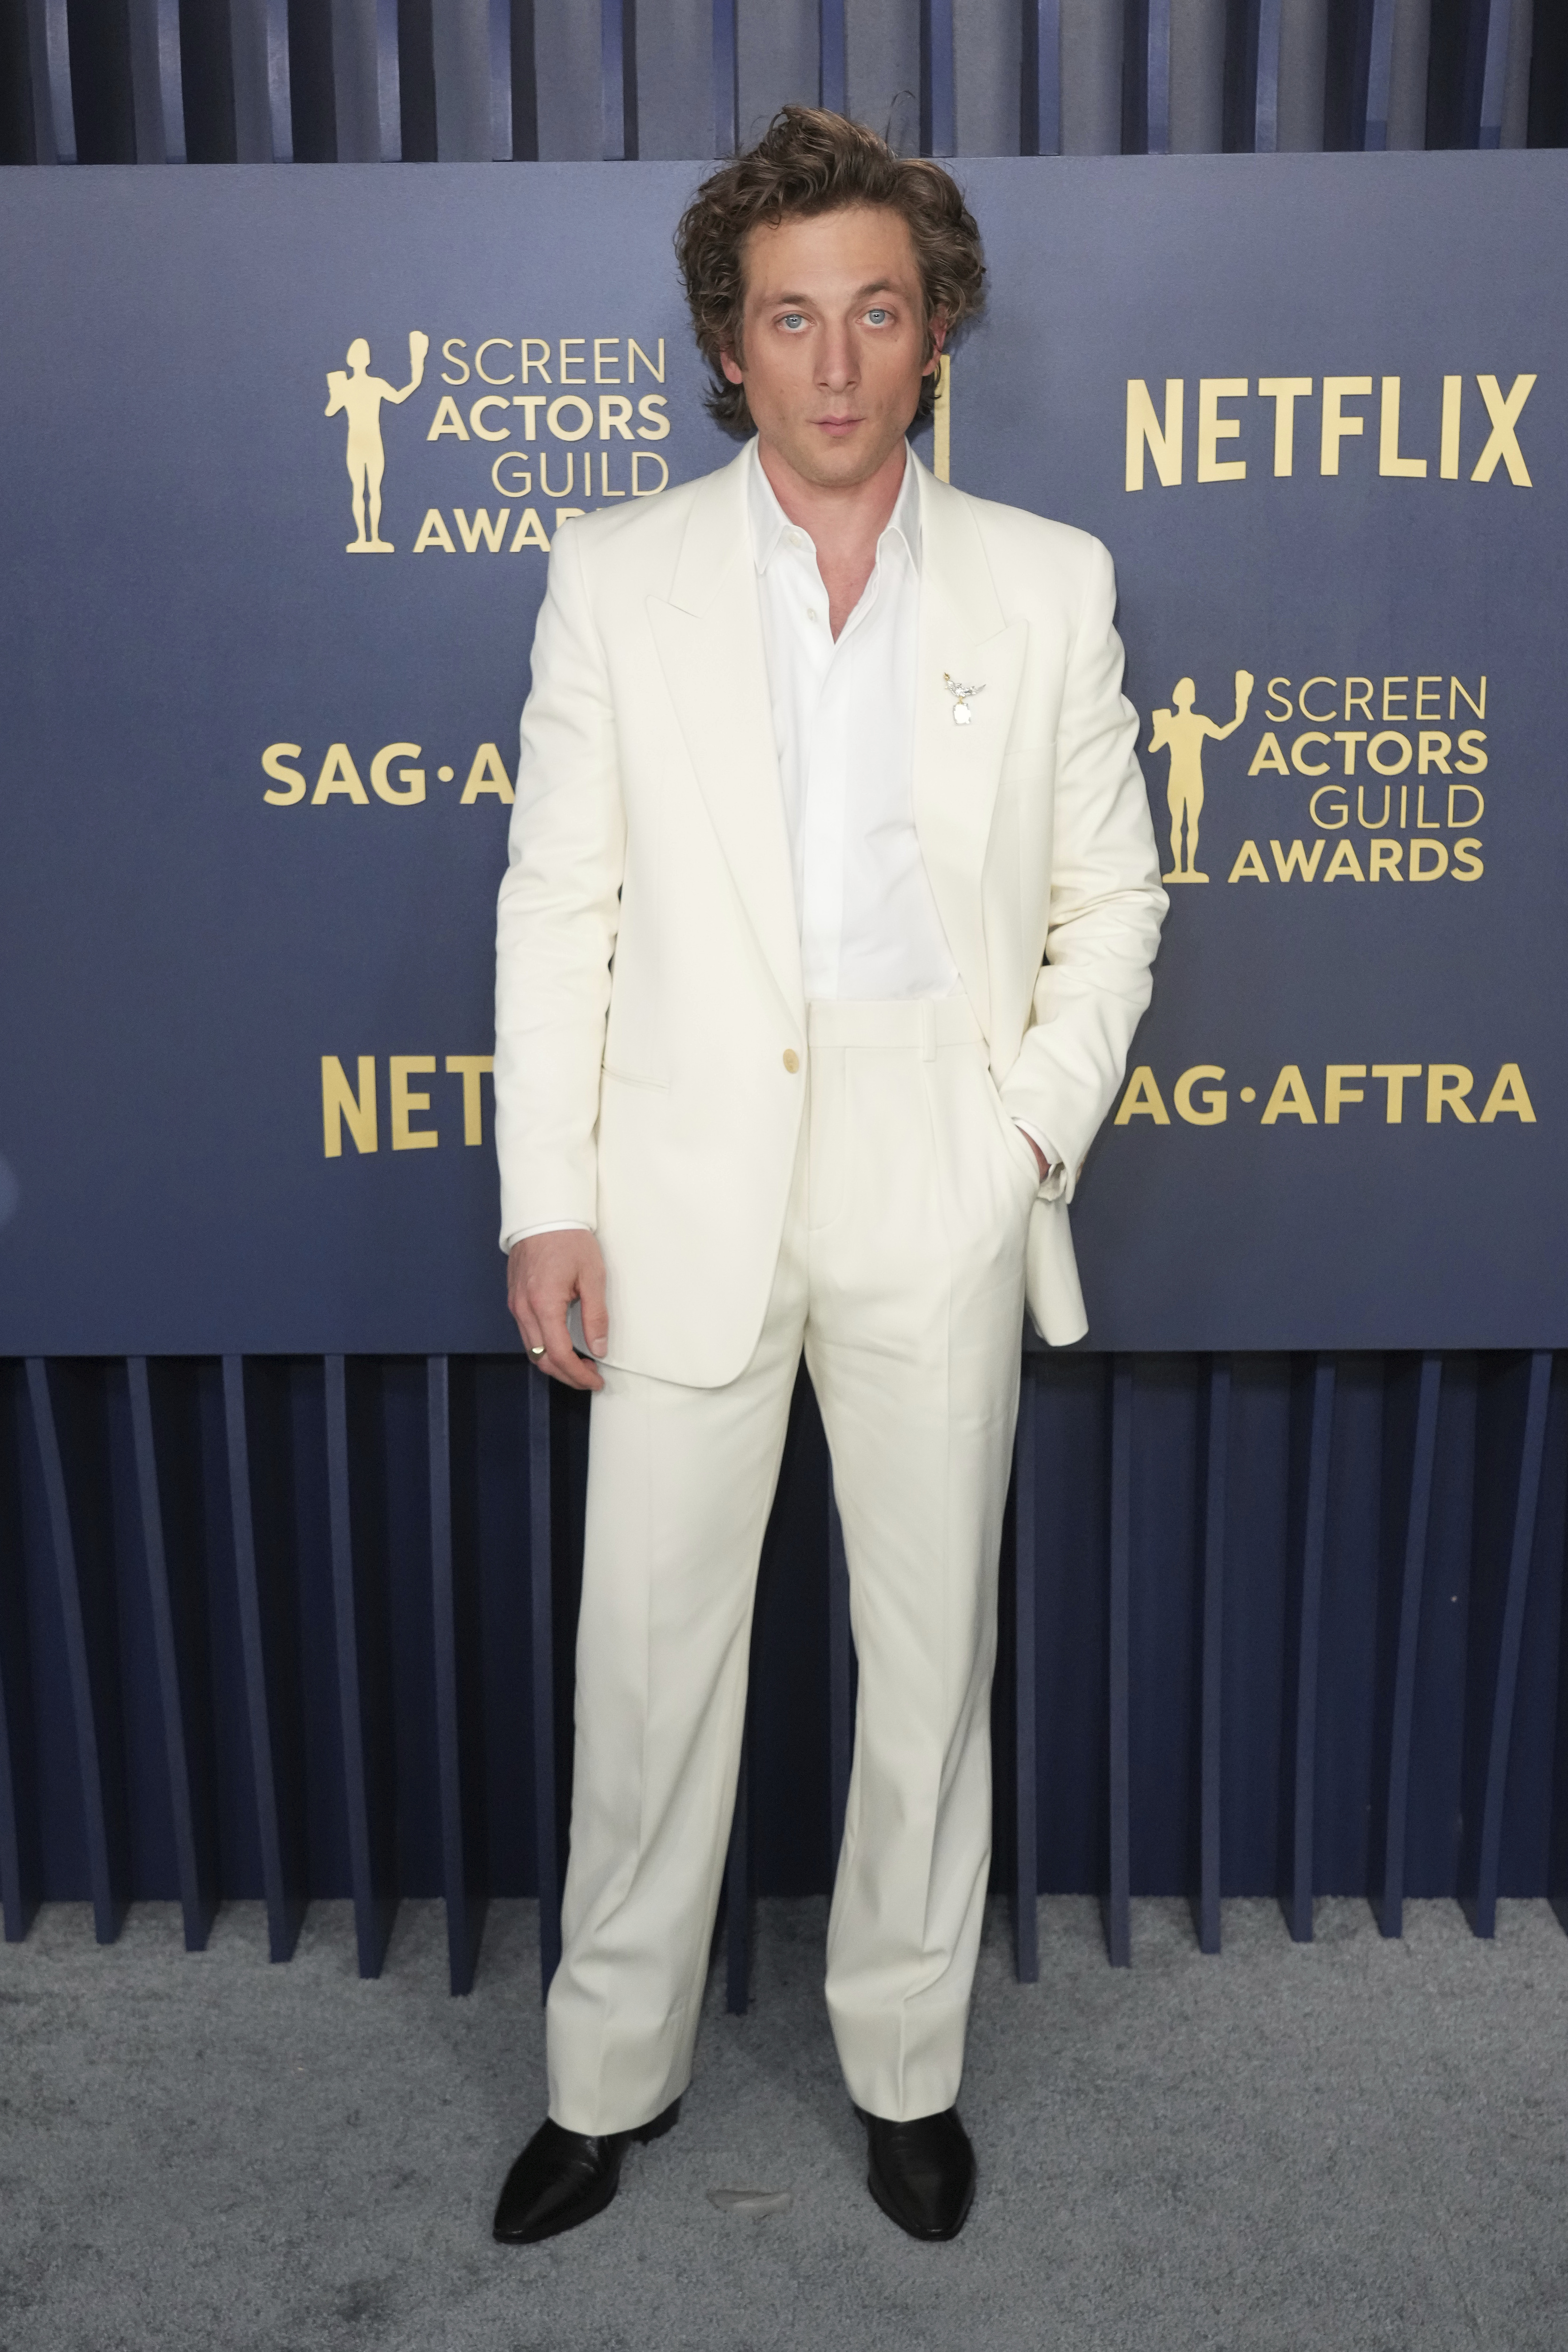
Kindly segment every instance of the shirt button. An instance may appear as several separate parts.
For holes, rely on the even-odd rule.
[[[799,1055],[794,1048],[784,1048],[783,1055],[783,1065],[786,1073],[793,1076],[799,1072],[800,1065]]]
[[[806,616],[808,620],[815,623],[817,617],[816,608],[809,606],[806,610]]]

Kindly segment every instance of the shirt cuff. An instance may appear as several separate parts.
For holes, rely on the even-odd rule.
[[[581,1221],[560,1220],[538,1224],[518,1230],[504,1237],[501,1244],[503,1253],[508,1254],[521,1241],[548,1233],[563,1231],[592,1232],[595,1228]]]
[[[1059,1156],[1055,1148],[1037,1127],[1026,1120],[1015,1117],[1014,1123],[1038,1149],[1045,1158],[1047,1164],[1041,1181],[1046,1183],[1060,1164]]]

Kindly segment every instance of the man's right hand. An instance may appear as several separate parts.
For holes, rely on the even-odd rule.
[[[574,1299],[580,1300],[584,1337],[594,1356],[604,1354],[608,1334],[604,1261],[595,1234],[579,1228],[542,1233],[515,1243],[508,1257],[508,1304],[535,1367],[575,1389],[597,1391],[605,1384],[597,1368],[576,1354],[567,1328],[567,1309]]]

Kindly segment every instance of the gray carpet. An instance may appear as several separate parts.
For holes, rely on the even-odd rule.
[[[405,1907],[382,1980],[356,1980],[347,1906],[318,1906],[292,1965],[269,1968],[257,1909],[226,1912],[205,1956],[186,1958],[172,1909],[138,1908],[117,1948],[96,1949],[84,1910],[47,1910],[24,1946],[0,1948],[0,2344],[11,2352],[759,2352],[813,2346],[910,2352],[1184,2352],[1189,2348],[1564,2352],[1568,2327],[1568,1940],[1545,1905],[1505,1905],[1496,1943],[1477,1944],[1453,1906],[1415,1905],[1404,1942],[1383,1943],[1363,1904],[1321,1905],[1315,1945],[1293,1948],[1272,1904],[1227,1905],[1224,1957],[1198,1955],[1183,1906],[1139,1904],[1132,1972],[1106,1967],[1093,1906],[1068,1899],[1042,1905],[1040,1985],[1012,1981],[1001,1914],[993,1918],[981,1968],[963,2107],[979,2151],[981,2194],[956,2245],[917,2247],[881,2217],[864,2192],[861,2137],[841,2089],[820,2001],[821,1904],[761,1907],[753,2014],[727,2018],[715,1978],[694,2087],[676,2134],[629,2157],[616,2205],[578,2234],[533,2251],[500,2250],[487,2237],[490,2201],[508,2162],[542,2111],[542,2042],[531,1906],[492,1910],[475,1995],[448,2000],[437,1908]],[[790,2206],[764,2216],[715,2208],[711,2189],[787,2191]]]

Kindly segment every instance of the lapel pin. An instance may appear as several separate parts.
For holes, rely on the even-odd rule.
[[[972,723],[971,701],[975,695],[984,691],[984,684],[968,685],[960,683],[949,673],[944,672],[944,682],[950,694],[953,697],[952,719],[955,725],[967,726]]]

